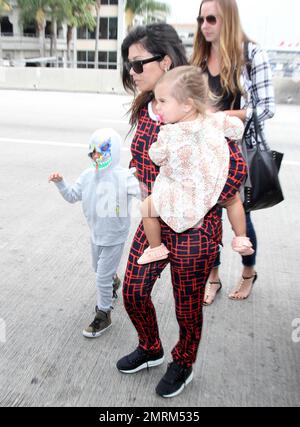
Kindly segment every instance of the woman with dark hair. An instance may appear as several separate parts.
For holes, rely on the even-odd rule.
[[[193,378],[192,366],[195,363],[202,330],[202,307],[205,285],[215,259],[222,236],[221,207],[215,206],[205,217],[202,224],[180,234],[175,232],[161,220],[161,239],[171,252],[168,259],[145,265],[139,265],[138,260],[148,245],[142,223],[140,224],[133,241],[126,270],[123,289],[124,305],[131,320],[138,333],[139,343],[137,349],[117,362],[117,367],[122,373],[133,374],[143,369],[161,365],[164,360],[164,352],[160,339],[155,310],[151,298],[151,292],[156,281],[166,266],[170,263],[176,314],[180,333],[178,342],[172,352],[173,361],[168,366],[167,371],[156,388],[156,392],[163,397],[172,397],[178,395]],[[163,74],[174,67],[187,64],[184,48],[175,30],[169,25],[162,23],[134,29],[125,39],[122,46],[123,70],[123,79],[124,87],[138,94],[133,104],[131,112],[131,126],[137,127],[131,146],[132,157],[131,166],[136,168],[136,175],[141,183],[146,189],[145,197],[151,194],[153,184],[159,172],[159,168],[151,161],[148,152],[152,144],[157,141],[159,128],[157,104],[152,91]],[[236,145],[232,142],[229,146],[230,156],[230,174],[219,200],[226,201],[236,194],[235,178],[240,179],[246,172],[245,163]]]
[[[267,56],[265,52],[248,38],[242,28],[236,0],[202,0],[200,7],[198,19],[198,31],[195,38],[194,49],[192,61],[193,65],[198,66],[208,75],[209,88],[217,103],[216,110],[224,111],[229,115],[238,117],[245,122],[245,126],[248,130],[245,136],[246,145],[251,148],[255,143],[255,134],[254,123],[249,123],[255,107],[262,132],[264,127],[264,121],[273,117],[275,109],[274,91],[272,81],[272,75]],[[250,214],[246,214],[247,236],[251,242],[255,251],[253,255],[242,257],[243,269],[241,276],[236,286],[228,297],[238,301],[247,299],[257,278],[257,274],[255,270],[257,250],[257,238]],[[219,275],[220,255],[219,253],[210,276],[206,288],[204,305],[212,305],[217,292],[221,290],[222,286]]]

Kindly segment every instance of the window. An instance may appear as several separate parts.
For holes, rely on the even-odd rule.
[[[84,39],[88,38],[86,36],[87,28],[85,27],[80,27],[78,28],[77,29],[77,38],[80,39]]]
[[[101,4],[104,5],[118,5],[118,0],[101,0]]]
[[[109,52],[109,69],[117,69],[117,53],[116,51],[113,51]]]
[[[98,59],[99,61],[98,67],[101,69],[117,69],[117,52],[115,51],[108,51],[110,52],[104,51],[99,51]]]
[[[95,53],[94,51],[87,51],[87,67],[90,68],[94,68],[95,64],[94,65]]]
[[[87,64],[86,51],[77,51],[77,67],[80,68],[86,68]]]
[[[9,20],[9,17],[5,16],[4,17],[0,17],[0,30],[2,35],[9,36],[13,36],[13,26]]]
[[[99,39],[117,40],[118,36],[118,17],[101,17],[100,20]],[[96,26],[91,32],[86,26],[77,28],[77,38],[86,40],[87,39],[96,39]]]
[[[117,51],[98,51],[98,69],[117,69]],[[94,68],[94,64],[95,52],[93,51],[77,51],[77,68]]]
[[[86,60],[86,52],[84,51],[78,51],[77,54],[77,60],[81,62],[85,62]]]
[[[108,39],[108,18],[100,18],[100,29],[99,38],[102,39]]]
[[[100,39],[104,39],[117,40],[118,36],[118,18],[114,17],[109,18],[105,17],[106,18],[100,18],[100,32],[99,37]]]
[[[107,37],[111,40],[116,40],[118,37],[118,18],[109,18],[109,37]]]
[[[26,36],[37,36],[37,32],[36,25],[34,21],[33,21],[24,26],[23,27],[23,35]]]
[[[95,52],[93,51],[77,51],[77,68],[94,68],[94,62]]]
[[[46,21],[45,32],[45,37],[47,38],[51,38],[52,32],[52,25],[51,21]]]
[[[95,39],[96,28],[92,29],[94,30],[90,30],[85,26],[81,27],[78,27],[77,30],[77,38],[80,39],[85,39],[83,40],[91,39]]]
[[[101,50],[98,54],[98,60],[99,62],[98,67],[101,69],[107,69],[107,66],[108,52],[102,51]]]
[[[87,38],[90,39],[95,39],[96,37],[96,28],[95,28],[92,30],[87,29]]]

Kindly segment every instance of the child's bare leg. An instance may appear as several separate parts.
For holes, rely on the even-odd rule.
[[[244,209],[238,192],[235,197],[226,202],[224,205],[227,210],[227,214],[233,230],[236,236],[233,240],[232,245],[232,249],[244,256],[252,255],[255,252],[252,248],[252,244],[249,239],[246,235],[246,218]]]
[[[158,219],[159,216],[155,209],[152,200],[150,196],[144,200],[141,207],[142,217],[143,215],[143,224],[145,233],[151,249],[157,247],[161,246],[161,228],[160,223]]]
[[[241,236],[246,237],[246,221],[245,212],[239,195],[237,192],[236,196],[225,203],[224,206],[227,210],[227,214],[235,236]]]

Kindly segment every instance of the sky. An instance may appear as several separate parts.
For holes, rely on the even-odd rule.
[[[240,12],[240,15],[244,30],[248,36],[265,47],[273,47],[278,45],[283,41],[290,43],[295,43],[300,42],[300,0],[237,0]],[[194,23],[199,10],[201,0],[165,0],[171,7],[172,11],[171,15],[168,19],[168,23]]]

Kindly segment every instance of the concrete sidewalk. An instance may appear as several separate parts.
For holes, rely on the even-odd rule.
[[[47,175],[54,170],[61,171],[70,182],[88,165],[84,148],[71,148],[67,146],[35,145],[3,141],[10,136],[9,125],[4,122],[5,134],[0,142],[0,258],[1,262],[0,295],[0,406],[182,407],[223,406],[300,406],[300,294],[299,279],[300,215],[299,196],[300,176],[299,107],[278,107],[277,116],[269,127],[271,147],[284,151],[286,163],[282,167],[281,178],[286,198],[284,203],[271,209],[254,213],[253,217],[259,239],[259,252],[257,268],[259,278],[249,299],[244,302],[233,302],[226,296],[240,276],[240,257],[230,250],[231,231],[226,219],[222,270],[221,275],[224,287],[213,306],[204,308],[204,324],[203,337],[194,370],[194,380],[180,396],[171,400],[164,400],[156,396],[155,387],[166,369],[167,364],[132,376],[121,375],[115,368],[116,360],[136,348],[136,333],[126,313],[120,296],[112,316],[114,326],[99,339],[89,341],[83,338],[80,331],[92,321],[95,302],[94,276],[91,266],[88,230],[79,205],[71,206],[64,201],[53,186],[47,183]],[[169,268],[157,283],[153,294],[163,345],[168,359],[178,337],[178,329],[175,316]],[[118,274],[123,278],[130,242],[138,223],[134,219],[129,239]],[[123,165],[127,164],[130,155],[124,151]]]

